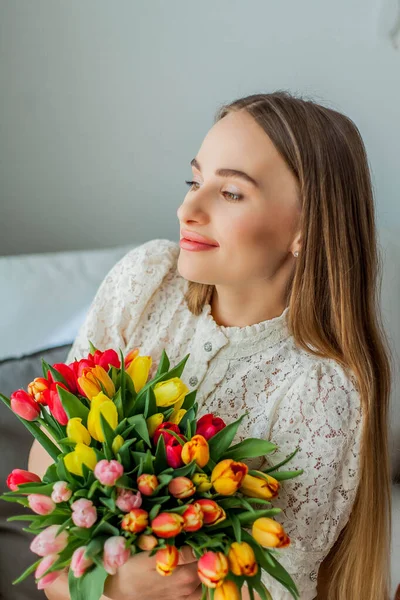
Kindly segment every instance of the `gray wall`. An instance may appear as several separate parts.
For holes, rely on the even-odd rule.
[[[179,240],[179,227],[176,212],[187,190],[183,180],[191,174],[189,163],[211,125],[217,105],[246,94],[284,89],[312,97],[349,115],[357,123],[367,146],[376,192],[378,222],[394,228],[400,226],[400,76],[400,51],[393,48],[387,32],[395,21],[395,0],[277,1],[267,0],[204,0],[197,2],[186,0],[0,0],[0,192],[1,222],[0,251],[1,255],[102,247],[143,242],[156,236]]]

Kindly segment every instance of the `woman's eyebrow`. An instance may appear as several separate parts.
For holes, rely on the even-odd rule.
[[[226,177],[236,177],[241,178],[247,182],[250,183],[257,188],[261,188],[259,184],[256,180],[246,173],[242,171],[234,169],[222,168],[215,171],[215,175]],[[201,168],[199,163],[196,158],[193,158],[190,164],[196,168],[201,172]]]

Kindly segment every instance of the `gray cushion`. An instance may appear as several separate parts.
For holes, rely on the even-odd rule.
[[[33,574],[17,585],[13,586],[12,582],[40,557],[30,551],[29,546],[33,536],[21,529],[28,523],[20,521],[6,522],[7,517],[17,514],[23,514],[26,510],[21,505],[0,500],[0,597],[9,600],[23,600],[46,599],[44,592],[37,590]],[[0,400],[0,455],[2,459],[0,463],[0,494],[9,491],[6,485],[6,479],[9,473],[15,468],[27,469],[29,452],[34,439],[23,425]],[[0,362],[0,392],[7,397],[14,391],[20,388],[27,389],[28,384],[36,377],[42,376],[41,357],[52,365],[66,360],[71,345],[65,345],[42,351],[16,359],[10,359]]]

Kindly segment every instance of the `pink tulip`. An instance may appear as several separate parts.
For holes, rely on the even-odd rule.
[[[89,528],[96,522],[97,518],[97,511],[92,501],[84,498],[80,498],[74,502],[71,506],[72,511],[72,519],[75,525],[79,527]]]
[[[52,500],[57,503],[65,502],[69,500],[72,494],[72,490],[68,486],[67,482],[63,481],[59,481],[54,483],[53,490],[51,496]]]
[[[20,484],[42,482],[39,476],[31,472],[25,470],[19,469],[15,469],[8,475],[6,483],[11,491],[17,491]]]
[[[50,554],[57,554],[64,550],[68,544],[68,534],[66,530],[64,530],[57,535],[57,532],[60,527],[59,525],[51,525],[45,529],[33,539],[30,545],[30,550],[40,556],[46,556]]]
[[[140,491],[136,493],[130,490],[122,488],[117,488],[117,493],[116,506],[122,511],[126,513],[131,511],[134,508],[139,508],[142,503],[142,497]]]
[[[70,567],[73,572],[74,576],[77,578],[81,577],[86,571],[94,562],[91,558],[85,557],[85,553],[87,549],[87,546],[81,546],[76,549],[73,554],[71,560]]]
[[[103,564],[105,569],[110,575],[114,575],[117,571],[117,569],[127,562],[131,554],[130,549],[125,547],[126,539],[121,536],[111,536],[106,541],[104,545]]]
[[[43,515],[47,515],[53,512],[56,507],[56,505],[51,498],[45,495],[41,494],[29,494],[27,498],[28,500],[29,506],[36,514]]]
[[[108,461],[104,459],[99,461],[96,465],[94,471],[95,477],[99,480],[102,485],[110,486],[114,486],[116,482],[123,474],[124,470],[122,464],[115,460]]]
[[[28,421],[33,421],[37,419],[40,414],[40,406],[24,389],[19,389],[11,394],[10,401],[11,405],[11,409],[20,417]]]
[[[49,586],[62,574],[63,570],[56,570],[49,573],[43,576],[47,569],[49,569],[58,559],[60,555],[52,553],[48,555],[43,558],[36,569],[35,574],[35,578],[39,580],[37,583],[37,587],[39,590],[44,589]]]

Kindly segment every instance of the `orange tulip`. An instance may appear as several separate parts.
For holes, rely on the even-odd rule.
[[[143,531],[148,525],[148,513],[146,510],[139,508],[134,508],[128,513],[123,517],[121,524],[121,528],[132,533],[139,533]]]
[[[158,543],[158,541],[156,537],[150,534],[141,534],[138,538],[136,542],[137,546],[141,549],[145,551],[151,551]]]
[[[155,475],[151,474],[146,474],[144,473],[137,478],[137,485],[139,490],[143,495],[148,496],[152,495],[159,484],[159,480]]]
[[[167,545],[166,548],[160,549],[155,553],[156,561],[156,569],[159,574],[165,576],[169,576],[176,567],[178,563],[179,559],[179,551],[175,546],[171,545]]]
[[[193,459],[200,468],[204,467],[209,461],[209,448],[207,440],[201,435],[194,435],[189,441],[185,443],[182,449],[181,457],[184,463],[188,465]]]
[[[222,585],[216,588],[214,594],[214,600],[241,600],[241,594],[239,589],[235,583],[231,580],[225,579],[222,584]]]
[[[169,482],[168,489],[172,496],[176,498],[186,498],[192,496],[196,492],[196,488],[193,483],[189,478],[182,476],[174,478]]]
[[[125,370],[129,367],[130,363],[138,356],[140,349],[141,348],[135,348],[129,352],[125,357],[124,363],[125,367]]]
[[[159,514],[152,520],[151,525],[154,534],[162,538],[168,538],[173,537],[179,534],[182,529],[184,524],[184,520],[182,516],[176,513],[167,512],[163,512]]]
[[[184,520],[183,531],[187,532],[191,532],[199,530],[203,526],[204,520],[204,515],[199,504],[195,503],[190,504],[182,514]]]
[[[254,576],[258,570],[258,564],[257,564],[253,549],[247,542],[233,542],[230,547],[228,554],[228,560],[230,569],[235,575]]]
[[[279,522],[267,517],[262,517],[255,520],[252,526],[252,536],[262,547],[272,547],[281,548],[290,545],[290,539]]]
[[[101,386],[103,386],[105,395],[110,399],[112,399],[115,393],[115,387],[113,381],[103,367],[97,365],[92,368],[85,368],[81,377],[78,378],[78,382],[80,386],[89,400],[103,391]]]
[[[200,579],[208,588],[216,588],[222,585],[224,578],[228,575],[229,567],[227,557],[221,552],[207,551],[198,561],[198,567],[197,571]]]
[[[43,393],[51,387],[49,380],[39,377],[34,379],[31,383],[28,384],[28,392],[34,399],[38,404],[47,404],[47,401],[46,394]]]
[[[222,521],[226,518],[226,514],[223,508],[217,504],[214,500],[208,499],[200,499],[194,502],[194,504],[199,506],[203,514],[204,525],[214,525]]]
[[[259,477],[247,474],[246,474],[239,489],[244,495],[268,500],[277,496],[280,488],[280,483],[273,477],[267,474],[263,474]]]
[[[235,461],[231,459],[225,459],[216,464],[211,475],[211,481],[216,491],[217,492],[223,495],[232,495],[237,491],[241,484],[243,479],[248,472],[248,466],[244,463]]]

